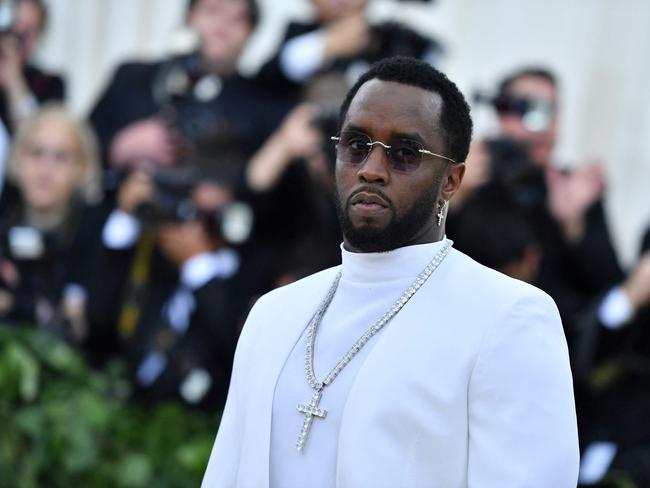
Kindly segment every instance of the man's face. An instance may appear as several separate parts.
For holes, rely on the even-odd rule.
[[[368,252],[386,251],[407,245],[434,241],[439,228],[435,225],[438,200],[451,198],[460,183],[464,169],[462,164],[452,165],[444,160],[425,154],[420,165],[412,171],[400,171],[391,167],[384,148],[376,143],[364,162],[356,165],[336,159],[336,175],[337,202],[346,248],[353,251]],[[445,155],[446,149],[439,127],[439,121],[442,101],[438,94],[412,86],[373,79],[362,85],[351,104],[341,131],[352,130],[368,135],[372,141],[380,141],[386,144],[402,139],[417,140],[429,151]]]
[[[546,129],[537,131],[530,130],[525,124],[521,115],[514,113],[505,113],[500,115],[499,120],[502,135],[511,138],[524,144],[528,147],[530,160],[537,166],[544,167],[550,164],[551,154],[555,144],[557,125],[557,115],[554,110]],[[539,99],[548,102],[551,106],[555,107],[557,103],[557,96],[555,87],[546,79],[536,76],[523,76],[513,82],[508,93],[515,97]]]
[[[234,65],[238,58],[252,30],[247,2],[243,0],[199,0],[189,14],[189,25],[199,33],[202,54],[209,63],[216,65]]]
[[[43,24],[42,12],[34,2],[27,0],[23,0],[16,4],[15,16],[12,28],[13,32],[20,37],[22,44],[22,54],[24,59],[28,59],[35,49],[42,30]]]
[[[78,141],[72,128],[59,120],[45,118],[37,123],[29,135],[24,146],[18,155],[18,169],[21,192],[28,206],[38,210],[50,210],[63,208],[68,204],[76,189],[80,187],[84,174],[84,166],[80,159],[80,150]]]
[[[367,3],[367,0],[313,0],[313,4],[317,12],[318,18],[324,22],[328,22],[346,17],[362,11],[365,7]]]

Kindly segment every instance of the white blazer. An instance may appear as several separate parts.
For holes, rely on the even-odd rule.
[[[566,343],[557,308],[551,298],[537,289],[482,266],[454,249],[433,276],[393,320],[408,322],[410,327],[400,327],[395,323],[384,329],[357,374],[344,408],[338,445],[337,488],[462,488],[574,488],[577,483],[579,457],[574,398]],[[202,488],[265,488],[269,486],[269,455],[274,389],[284,363],[338,270],[334,267],[267,294],[258,301],[248,317],[237,348],[228,398]]]

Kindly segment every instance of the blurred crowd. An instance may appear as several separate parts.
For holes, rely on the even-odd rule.
[[[390,55],[409,55],[435,64],[444,51],[439,42],[397,22],[370,23],[365,14],[368,0],[311,0],[316,14],[311,22],[291,22],[277,50],[253,77],[237,72],[239,57],[261,18],[256,0],[189,0],[184,21],[199,36],[196,50],[151,62],[126,62],[117,68],[84,121],[66,109],[66,84],[60,76],[44,72],[29,61],[47,24],[48,11],[42,0],[14,0],[12,22],[0,35],[0,320],[4,326],[42,327],[78,346],[96,367],[117,356],[128,363],[136,397],[143,402],[182,401],[190,407],[213,409],[223,405],[237,336],[249,308],[259,294],[340,262],[341,237],[334,202],[334,137],[338,129],[338,107],[351,83],[374,61]],[[461,191],[450,204],[447,233],[455,246],[483,264],[540,287],[555,299],[564,323],[571,356],[583,456],[582,483],[595,483],[615,472],[624,472],[640,483],[650,483],[650,346],[645,329],[650,323],[650,229],[639,249],[639,259],[630,272],[620,268],[602,207],[606,188],[600,166],[584,163],[571,172],[552,159],[561,107],[558,79],[543,66],[517,67],[491,93],[476,98],[496,114],[495,136],[473,143]]]

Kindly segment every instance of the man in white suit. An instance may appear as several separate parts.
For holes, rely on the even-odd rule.
[[[343,233],[342,266],[321,272],[263,296],[251,311],[239,341],[227,403],[203,483],[203,487],[340,487],[344,488],[575,487],[578,468],[578,443],[571,377],[565,339],[555,303],[540,290],[483,267],[452,248],[443,231],[447,205],[461,183],[472,130],[469,108],[458,88],[441,73],[419,60],[397,57],[378,62],[353,86],[342,106],[340,132],[337,138],[336,187]]]

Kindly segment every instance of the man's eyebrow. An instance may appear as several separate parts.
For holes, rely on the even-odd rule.
[[[425,142],[424,138],[420,134],[416,132],[395,132],[391,134],[391,138],[400,139],[407,139],[416,141],[424,144]],[[352,131],[359,132],[369,135],[366,129],[353,124],[349,124],[343,129]]]
[[[348,131],[348,130],[362,133],[367,134],[367,131],[363,128],[359,126],[357,126],[353,124],[349,124],[342,129]]]
[[[424,144],[425,142],[424,138],[418,133],[413,133],[399,132],[397,133],[392,133],[391,137],[399,139],[407,139],[416,141]]]

